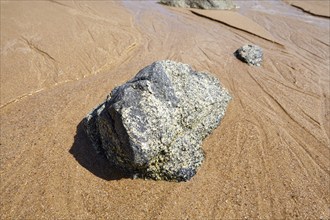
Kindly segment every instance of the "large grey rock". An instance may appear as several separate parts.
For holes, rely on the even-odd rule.
[[[263,60],[263,53],[262,48],[256,45],[244,45],[244,46],[240,48],[234,53],[236,57],[242,61],[247,63],[252,66],[260,66]]]
[[[206,9],[232,9],[236,7],[233,3],[232,0],[160,0],[161,3],[167,5],[177,7],[193,8]]]
[[[203,163],[204,155],[201,145],[202,141],[211,131],[217,127],[224,115],[227,105],[231,98],[228,92],[222,87],[217,79],[205,73],[193,71],[189,65],[166,60],[156,62],[142,69],[133,79],[114,89],[104,102],[85,117],[85,127],[93,145],[100,152],[105,154],[114,165],[127,171],[134,177],[149,178],[157,180],[184,181],[188,180],[195,175],[197,168]]]

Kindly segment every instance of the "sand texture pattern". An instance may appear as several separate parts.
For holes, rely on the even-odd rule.
[[[282,42],[284,46],[208,18],[199,16],[186,9],[168,7],[149,1],[1,1],[1,102],[0,213],[0,219],[189,219],[283,219],[288,218],[307,219],[330,219],[330,161],[329,142],[330,132],[329,19],[310,15],[281,1],[239,1],[239,13],[268,31],[276,41]],[[209,71],[214,74],[233,97],[220,126],[203,142],[205,159],[197,174],[188,182],[180,183],[135,179],[127,179],[96,154],[79,123],[92,108],[104,101],[108,92],[132,78],[137,71],[155,61],[165,59],[191,64],[194,69]],[[240,61],[233,54],[235,50],[245,44],[255,44],[263,48],[264,58],[261,68],[251,67]]]

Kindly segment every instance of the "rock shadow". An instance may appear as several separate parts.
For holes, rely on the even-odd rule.
[[[245,63],[249,63],[239,54],[239,49],[237,49],[233,54],[237,59]]]
[[[79,164],[88,170],[96,176],[108,181],[113,180],[119,180],[125,178],[129,178],[129,175],[121,170],[113,166],[107,159],[105,155],[99,154],[96,151],[93,147],[83,127],[83,120],[77,126],[76,134],[74,138],[74,142],[69,152],[72,154]]]

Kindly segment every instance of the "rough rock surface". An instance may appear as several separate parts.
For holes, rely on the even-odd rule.
[[[250,65],[256,66],[260,66],[262,62],[263,58],[263,53],[262,48],[256,45],[244,45],[244,46],[235,51],[235,53],[234,53],[236,57],[244,62],[248,63]]]
[[[160,2],[163,4],[176,7],[194,8],[203,9],[232,9],[236,7],[233,3],[232,0],[161,0]]]
[[[204,155],[201,145],[202,141],[211,131],[217,127],[224,115],[227,105],[231,98],[228,92],[222,87],[217,79],[205,73],[193,71],[189,65],[166,60],[156,62],[142,69],[133,79],[114,89],[104,102],[85,117],[85,129],[95,148],[106,156],[114,165],[127,171],[134,177],[149,178],[157,180],[186,181],[195,175],[197,168],[203,163]]]

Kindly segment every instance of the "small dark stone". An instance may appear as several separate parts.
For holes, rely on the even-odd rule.
[[[226,108],[231,98],[228,92],[222,87],[217,79],[205,73],[192,70],[188,65],[167,60],[156,62],[144,68],[130,81],[114,89],[104,102],[86,116],[84,122],[86,131],[97,152],[104,154],[112,164],[130,173],[133,178],[149,178],[157,180],[186,181],[196,174],[198,168],[204,160],[204,155],[201,145],[203,139],[214,129],[218,126],[225,113]]]
[[[205,9],[233,9],[236,7],[233,3],[232,0],[160,0],[160,3],[171,6],[176,7],[192,8]]]
[[[239,59],[244,62],[248,63],[249,65],[256,66],[260,66],[263,60],[263,53],[262,48],[256,45],[244,45],[244,46],[235,51],[234,55]]]

